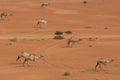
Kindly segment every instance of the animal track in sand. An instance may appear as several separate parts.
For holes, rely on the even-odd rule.
[[[98,14],[100,15],[96,15],[97,17],[106,18],[117,18],[119,16],[109,15],[102,15]]]
[[[54,13],[61,14],[79,14],[79,12],[75,10],[71,10],[59,9],[53,8],[49,8],[47,9],[54,10]]]

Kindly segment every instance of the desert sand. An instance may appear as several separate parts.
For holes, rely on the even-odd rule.
[[[120,78],[120,40],[120,13],[119,6],[120,0],[89,0],[87,4],[83,4],[82,0],[0,0],[0,12],[9,12],[13,14],[13,16],[9,16],[0,21],[0,80],[119,80]],[[35,53],[39,55],[43,54],[45,56],[35,62],[30,61],[29,66],[25,66],[23,67],[21,62],[16,63],[17,56],[21,51],[25,51],[31,53]],[[96,61],[100,58],[115,59],[115,61],[107,66],[103,66],[104,71],[95,71],[94,68]],[[55,30],[56,31],[65,31],[69,30],[73,32],[73,34],[64,34],[65,39],[61,40],[53,40]],[[70,38],[72,36],[78,38],[82,38],[83,40],[76,44],[71,48],[66,48],[67,38]],[[42,29],[36,27],[36,22],[42,18],[48,21],[48,23],[44,25]],[[42,8],[40,6],[40,2],[49,2],[50,4],[49,6]],[[66,76],[62,75],[67,71],[71,72],[71,76]],[[94,41],[89,41],[89,38],[99,38]],[[9,40],[16,37],[17,41],[13,42]]]

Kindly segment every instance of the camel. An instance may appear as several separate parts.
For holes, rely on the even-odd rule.
[[[3,17],[12,16],[12,14],[11,13],[3,12],[1,13],[0,14],[0,18],[3,19]]]
[[[114,60],[115,59],[110,59],[110,60],[102,58],[98,60],[96,66],[95,64],[95,69],[96,71],[98,66],[102,72],[102,68],[101,65],[105,65],[104,66],[109,64],[113,62]]]
[[[19,59],[21,62],[21,58],[24,58],[25,59],[23,63],[23,66],[26,62],[28,65],[28,61],[34,61],[32,62],[36,61],[36,60],[41,58],[45,56],[37,56],[36,54],[32,54],[25,52],[21,52],[18,56],[16,60],[16,63]]]
[[[41,28],[43,24],[47,24],[47,21],[43,19],[41,19],[39,20],[38,21],[36,25],[38,26],[39,24]]]
[[[46,7],[51,4],[47,2],[42,2],[41,5],[41,7]]]
[[[82,40],[83,39],[77,39],[73,37],[72,37],[68,39],[67,46],[70,46],[71,42],[72,44],[71,48],[73,45],[73,44],[78,42]]]

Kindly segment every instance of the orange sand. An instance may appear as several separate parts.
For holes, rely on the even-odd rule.
[[[50,6],[42,8],[40,6],[40,2],[44,2],[44,0],[0,0],[0,13],[5,11],[9,12],[13,14],[13,16],[8,17],[3,20],[0,20],[0,58],[0,80],[119,80],[120,78],[120,70],[119,72],[120,66],[120,48],[119,50],[120,44],[120,13],[119,6],[120,0],[103,0],[89,0],[88,4],[83,4],[81,0],[45,0],[46,2],[50,2]],[[45,57],[41,59],[34,63],[30,62],[29,66],[22,67],[22,63],[15,63],[18,54],[22,51],[26,51],[31,53],[44,54]],[[73,36],[79,38],[83,38],[83,40],[77,44],[75,44],[73,48],[66,48],[67,39],[61,40],[53,40],[54,34],[57,30],[63,31],[70,30],[74,33],[70,35],[63,34],[67,38]],[[101,57],[110,59],[111,58],[115,59],[115,62],[105,67],[103,67],[105,71],[99,72],[95,72],[94,69],[96,62]],[[48,24],[44,25],[42,29],[36,27],[36,22],[42,18],[48,21]],[[70,71],[71,75],[67,77],[63,76],[65,71]],[[95,41],[90,41],[87,39],[91,37],[94,38],[99,38]],[[15,42],[9,42],[11,38],[16,38],[19,39]],[[10,46],[9,43],[13,43]],[[92,45],[92,47],[88,46]]]

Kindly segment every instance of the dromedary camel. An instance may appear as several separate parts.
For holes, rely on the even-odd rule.
[[[46,7],[51,4],[47,2],[42,2],[41,5],[41,7]]]
[[[41,19],[39,20],[38,21],[36,25],[41,27],[39,28],[41,28],[43,24],[47,24],[47,21],[43,19]]]
[[[12,14],[7,12],[3,12],[1,13],[0,14],[0,18],[3,19],[3,17],[13,16],[12,15]]]
[[[45,56],[37,56],[36,54],[32,54],[25,52],[21,52],[18,56],[16,60],[16,63],[19,59],[20,61],[22,57],[23,58],[25,59],[23,63],[23,66],[26,62],[28,65],[28,61],[36,61],[36,60],[41,58]]]
[[[67,47],[70,46],[71,42],[72,43],[72,47],[71,45],[72,48],[73,44],[78,42],[82,40],[83,39],[77,39],[73,37],[69,38],[67,43]]]
[[[101,65],[107,65],[113,62],[114,60],[115,59],[110,59],[110,60],[102,58],[98,60],[96,66],[95,64],[95,69],[96,71],[98,66],[102,72],[102,68]]]

